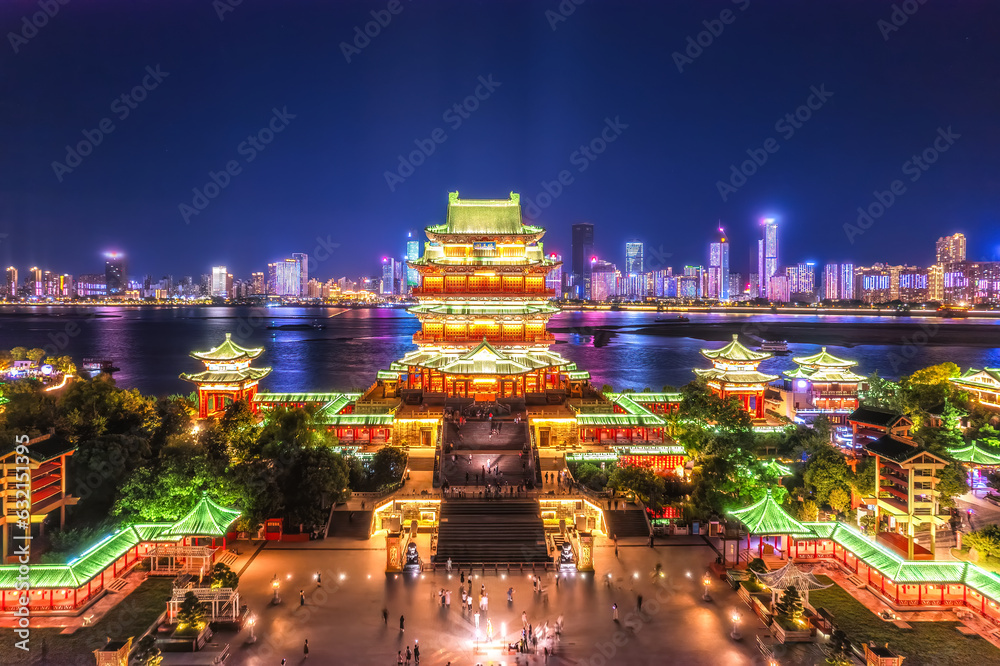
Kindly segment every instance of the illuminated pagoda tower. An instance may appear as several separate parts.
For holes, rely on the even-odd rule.
[[[769,383],[779,377],[759,372],[758,367],[761,362],[771,357],[770,353],[752,351],[739,342],[738,336],[734,333],[732,342],[718,350],[701,349],[701,354],[713,363],[713,369],[694,369],[697,375],[706,379],[709,387],[714,394],[724,399],[734,396],[754,419],[764,419],[764,393]]]
[[[792,408],[790,417],[796,414],[826,414],[833,423],[844,423],[847,416],[859,406],[858,393],[866,381],[865,377],[857,374],[850,369],[858,363],[831,355],[824,346],[820,352],[807,357],[796,357],[792,359],[797,365],[796,369],[783,373],[785,378],[783,392],[792,398],[791,402]]]
[[[412,290],[419,303],[410,310],[420,320],[421,330],[412,337],[417,348],[377,376],[389,396],[396,386],[432,394],[488,400],[517,397],[559,388],[579,393],[590,375],[548,348],[555,340],[546,328],[547,320],[559,310],[548,300],[556,294],[545,286],[546,275],[562,263],[545,257],[542,244],[543,228],[523,224],[518,193],[501,200],[462,200],[455,191],[449,194],[446,222],[425,228],[428,239],[423,257],[407,264],[419,274],[419,285]]]
[[[232,342],[230,333],[226,333],[224,343],[206,352],[191,352],[191,356],[203,362],[207,369],[198,373],[182,373],[179,378],[192,382],[197,386],[198,400],[198,418],[206,419],[223,413],[230,403],[245,399],[255,408],[254,396],[258,392],[258,381],[270,373],[271,368],[253,368],[250,363],[263,352],[263,348],[244,348]]]

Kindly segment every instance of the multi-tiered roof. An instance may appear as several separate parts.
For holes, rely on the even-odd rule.
[[[180,378],[196,383],[231,384],[258,380],[268,375],[271,371],[271,367],[259,368],[250,367],[250,363],[263,352],[263,348],[243,348],[231,340],[231,333],[226,333],[224,342],[208,351],[202,352],[191,352],[189,355],[205,363],[207,370],[197,373],[181,373]]]
[[[487,386],[489,378],[506,378],[515,394],[552,388],[553,377],[570,371],[579,374],[574,365],[548,348],[555,340],[546,329],[547,320],[559,309],[549,301],[555,292],[546,287],[546,275],[561,263],[545,256],[541,241],[544,229],[523,223],[518,193],[512,193],[508,199],[464,200],[450,192],[445,223],[425,228],[428,239],[423,256],[408,265],[420,274],[420,284],[413,292],[420,302],[410,310],[421,321],[421,329],[412,339],[419,348],[392,365],[389,372],[402,376],[421,375],[420,388],[449,393],[448,387],[459,376],[463,382],[480,381],[480,389]],[[415,387],[412,378],[405,385]]]
[[[773,356],[769,353],[752,351],[738,341],[738,335],[734,333],[732,342],[718,350],[704,349],[700,350],[701,354],[713,363],[713,368],[707,369],[694,369],[697,375],[706,379],[711,383],[717,383],[722,382],[733,385],[763,385],[775,380],[777,376],[759,372],[758,367],[761,362]]]
[[[792,359],[798,367],[782,374],[789,379],[805,379],[815,383],[855,383],[865,381],[864,377],[853,372],[851,368],[857,365],[857,362],[839,358],[829,353],[826,347],[822,347],[821,352],[805,357],[796,357]]]

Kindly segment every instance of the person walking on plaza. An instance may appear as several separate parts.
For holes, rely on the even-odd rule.
[[[300,593],[300,606],[303,606],[305,602],[304,594],[304,590],[300,590],[299,595]]]
[[[420,660],[419,645],[416,642],[413,649],[414,663],[419,666]]]
[[[523,627],[527,627],[527,618],[526,611],[522,611],[522,621]]]
[[[460,581],[464,586],[465,580],[465,576],[464,571],[460,571]]]
[[[514,588],[510,587],[507,592],[507,596],[508,604],[510,604],[513,602],[513,598]]]
[[[637,611],[640,612],[642,611],[643,596],[640,593],[637,598]]]
[[[304,659],[307,659],[309,655],[309,648],[308,639],[306,639],[304,643],[303,649]]]
[[[399,666],[403,666],[404,662],[402,651],[398,651],[397,665]]]
[[[384,624],[387,626],[388,613],[387,608],[384,607],[382,610],[382,616]]]
[[[404,626],[405,617],[401,614],[399,624],[400,628],[400,632],[404,632],[405,631]]]
[[[476,611],[474,615],[474,624],[476,629],[478,630],[479,626],[480,616],[480,612]]]
[[[446,566],[447,572],[450,574],[452,570],[452,560],[450,557],[447,559]]]
[[[452,593],[450,589],[445,591],[445,606],[450,609],[450,605],[451,595]]]
[[[412,654],[411,650],[409,646],[407,646],[405,654],[405,665],[409,666],[410,663],[412,658]]]
[[[619,620],[619,616],[617,604],[616,603],[612,605],[613,616],[613,620],[614,622],[618,622]]]

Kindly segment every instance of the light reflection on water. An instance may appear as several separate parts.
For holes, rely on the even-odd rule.
[[[56,307],[7,308],[0,313],[0,347],[54,345],[63,333],[78,331],[58,353],[72,355],[78,364],[84,357],[109,358],[122,370],[115,375],[120,385],[158,394],[187,393],[193,386],[177,378],[180,372],[198,372],[203,366],[188,353],[216,346],[229,331],[239,344],[266,349],[256,364],[274,368],[262,384],[267,391],[317,391],[367,388],[374,380],[376,372],[414,348],[411,337],[419,328],[416,318],[400,309],[282,308],[218,307],[141,308],[109,307],[93,309]],[[591,373],[596,386],[607,383],[618,389],[684,385],[693,378],[692,367],[708,367],[698,350],[723,344],[687,338],[618,334],[603,346],[595,347],[591,337],[570,333],[556,333],[556,338],[567,342],[553,348]],[[1000,348],[921,346],[906,359],[901,345],[861,345],[848,349],[829,346],[831,352],[860,362],[857,371],[865,375],[877,369],[882,376],[895,377],[938,362],[952,361],[963,367],[1000,366]],[[605,324],[630,325],[653,322],[657,313],[617,312],[564,312],[551,319],[552,328]],[[842,322],[900,321],[895,318],[769,315],[769,321]],[[761,315],[693,314],[691,322],[761,320]],[[760,368],[775,375],[793,365],[789,357],[773,357]],[[267,330],[267,325],[323,323],[322,330],[287,331]],[[795,355],[817,352],[819,345],[789,344]],[[934,319],[940,325],[962,325],[959,321]],[[968,320],[999,325],[999,320]]]

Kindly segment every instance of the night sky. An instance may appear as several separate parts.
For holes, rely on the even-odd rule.
[[[731,238],[731,271],[747,273],[763,215],[779,219],[781,264],[807,260],[929,264],[937,236],[965,232],[971,259],[1000,259],[1000,4],[984,1],[898,3],[898,31],[892,23],[893,3],[869,0],[850,2],[609,2],[389,1],[372,3],[245,0],[223,12],[228,0],[5,2],[0,6],[0,235],[0,262],[75,274],[103,271],[102,250],[125,251],[131,276],[198,275],[221,263],[241,278],[278,258],[338,243],[310,272],[321,278],[374,273],[382,255],[403,253],[406,231],[442,221],[449,190],[468,198],[505,197],[512,190],[543,204],[536,221],[549,229],[545,247],[569,258],[569,225],[586,220],[596,225],[596,253],[622,266],[626,239],[647,242],[647,265],[704,264],[719,219]],[[896,179],[903,193],[859,235],[844,230]],[[231,161],[235,176],[195,216],[178,210]],[[768,160],[723,200],[717,181],[730,182],[731,167],[750,159],[747,150]],[[926,171],[905,163],[950,129],[953,136]],[[398,161],[434,137],[445,138],[411,175]],[[84,129],[101,141],[69,171],[66,147],[84,141]],[[775,124],[810,100],[814,90],[826,91],[798,128]],[[355,29],[373,21],[372,10],[389,23],[357,51]],[[709,27],[720,33],[678,69],[677,57]],[[41,29],[25,28],[21,18],[40,12],[39,4],[59,7]],[[281,129],[261,151],[244,141],[271,124]],[[577,151],[603,133],[614,140],[592,159]],[[451,107],[478,92],[477,108],[464,118]],[[551,200],[537,196],[562,173],[567,184]],[[145,82],[141,103],[114,101]],[[408,176],[387,184],[386,171]]]

